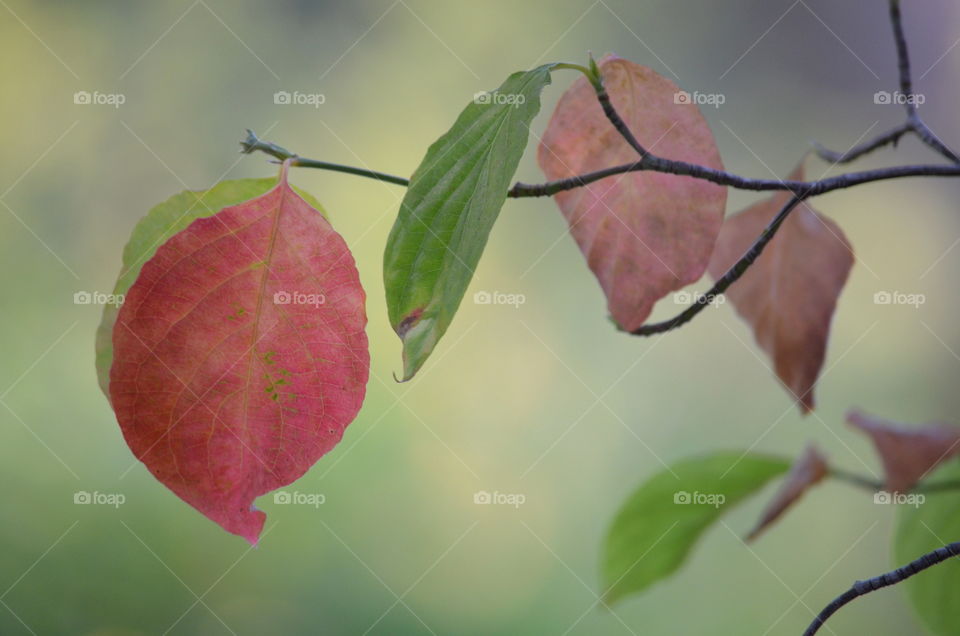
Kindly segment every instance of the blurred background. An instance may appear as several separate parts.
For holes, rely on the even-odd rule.
[[[795,455],[812,439],[841,467],[872,477],[881,471],[866,440],[843,425],[843,414],[853,406],[906,423],[953,418],[960,409],[956,271],[960,261],[960,181],[910,179],[842,191],[816,199],[814,207],[838,220],[857,250],[858,261],[839,306],[814,416],[800,417],[729,304],[707,313],[679,331],[652,340],[622,336],[607,321],[603,297],[551,200],[508,200],[460,313],[423,372],[410,384],[394,384],[401,348],[387,321],[380,270],[383,246],[404,190],[347,175],[295,169],[291,181],[318,197],[353,250],[367,291],[372,364],[367,402],[340,445],[287,491],[325,496],[323,505],[278,505],[264,496],[268,530],[255,550],[210,522],[157,483],[127,448],[93,371],[93,335],[103,307],[74,303],[74,293],[111,291],[129,231],[148,209],[180,190],[206,188],[220,179],[274,175],[265,157],[236,154],[244,127],[306,156],[407,175],[477,91],[495,88],[510,72],[547,61],[576,61],[610,51],[652,67],[691,92],[722,93],[726,103],[703,108],[729,170],[754,177],[786,176],[815,138],[840,151],[903,120],[901,108],[874,102],[874,93],[896,88],[895,60],[885,2],[837,3],[826,0],[698,2],[608,0],[275,2],[208,0],[141,3],[1,0],[0,205],[1,348],[0,383],[0,633],[117,636],[148,634],[798,634],[817,610],[856,579],[889,570],[892,511],[850,486],[826,482],[749,550],[739,541],[762,507],[763,495],[734,510],[698,544],[691,560],[671,579],[606,611],[596,608],[600,544],[617,507],[641,482],[677,459],[722,448]],[[960,145],[955,105],[960,101],[960,5],[949,0],[902,2],[923,116],[948,144]],[[828,624],[838,633],[905,634],[920,631],[900,591],[892,588],[845,608]],[[871,156],[856,167],[940,161],[911,138]],[[532,131],[542,132],[559,94],[575,77],[558,71]],[[474,505],[474,492],[522,493],[523,506]],[[923,305],[876,305],[873,295],[882,291],[923,294]],[[517,306],[472,303],[479,291],[524,295]],[[124,496],[120,506],[74,504],[80,491]],[[275,104],[276,91],[323,96],[321,104]],[[538,183],[532,140],[517,179]],[[728,214],[759,197],[732,191]],[[668,296],[654,314],[661,319],[680,309]],[[808,158],[808,177],[819,178],[830,166]],[[80,90],[105,103],[74,103]]]

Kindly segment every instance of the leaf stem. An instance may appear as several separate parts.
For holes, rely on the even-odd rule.
[[[873,492],[883,491],[886,488],[883,482],[876,480],[842,469],[831,467],[829,473],[830,477]],[[931,483],[921,482],[917,484],[908,491],[911,493],[933,493],[949,491],[960,490],[960,480],[944,480]]]
[[[882,482],[865,477],[842,469],[831,467],[829,471],[829,476],[835,480],[846,482],[870,491],[875,492],[883,490],[884,486]]]

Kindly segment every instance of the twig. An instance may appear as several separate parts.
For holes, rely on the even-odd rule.
[[[898,58],[898,63],[900,79],[900,91],[904,97],[908,123],[920,139],[930,147],[954,163],[960,163],[960,157],[937,138],[920,116],[917,107],[913,92],[908,49],[903,28],[902,17],[899,6],[899,0],[889,0],[889,12]]]
[[[889,13],[897,53],[899,77],[899,88],[907,115],[906,122],[875,139],[845,153],[836,153],[825,148],[819,144],[815,144],[818,155],[825,160],[835,163],[846,163],[876,149],[889,144],[895,144],[905,133],[913,133],[925,144],[954,163],[960,162],[960,157],[942,142],[920,117],[913,89],[908,48],[903,28],[902,15],[899,8],[899,0],[890,0]]]
[[[596,96],[607,118],[614,127],[627,142],[641,157],[641,163],[649,156],[648,152],[639,142],[616,110],[602,82],[602,76],[599,76],[601,81],[593,84]]]
[[[916,135],[926,144],[947,158],[955,163],[960,163],[960,157],[940,140],[920,117],[916,110],[911,117],[910,122]]]
[[[833,164],[840,164],[847,163],[884,146],[891,145],[896,146],[900,138],[908,132],[915,132],[911,123],[905,123],[869,141],[841,153],[830,150],[817,142],[813,144],[817,155],[822,159]]]
[[[240,142],[242,153],[247,154],[259,151],[274,157],[281,162],[287,159],[292,159],[291,166],[307,167],[346,173],[404,186],[409,186],[409,180],[404,178],[376,171],[311,159],[303,158],[292,152],[276,144],[260,140],[252,130],[246,129],[247,137]]]
[[[917,110],[913,99],[906,99],[913,96],[912,81],[908,49],[902,23],[902,17],[899,6],[899,0],[889,0],[889,15],[893,32],[898,62],[900,90],[905,99],[905,107],[909,116]]]
[[[691,306],[671,319],[657,323],[646,324],[630,332],[634,335],[647,336],[665,332],[676,328],[689,321],[711,303],[713,299],[720,295],[732,284],[742,276],[745,272],[761,254],[766,245],[772,240],[779,228],[791,212],[805,197],[801,195],[795,195],[772,220],[745,254],[704,294],[697,297]]]
[[[804,633],[804,636],[813,636],[825,622],[832,615],[842,607],[857,598],[879,589],[896,584],[932,566],[942,562],[954,556],[960,556],[960,541],[946,545],[922,556],[904,566],[871,579],[855,582],[852,587],[829,603],[816,617]]]
[[[960,176],[960,166],[927,164],[891,167],[843,174],[817,181],[787,181],[776,179],[754,179],[691,163],[662,158],[648,152],[644,160],[616,166],[541,184],[515,183],[508,192],[508,197],[517,198],[551,196],[559,192],[578,188],[612,176],[635,171],[651,171],[691,177],[738,189],[752,191],[790,191],[810,197],[866,183],[899,178],[919,176],[948,177]],[[302,157],[273,143],[260,140],[253,132],[248,130],[248,137],[240,143],[245,153],[264,152],[280,160],[294,158],[292,165],[347,173],[405,186],[409,185],[408,179],[376,171],[326,162]]]

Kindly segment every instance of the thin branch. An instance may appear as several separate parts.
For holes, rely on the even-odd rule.
[[[900,90],[904,100],[904,104],[907,114],[907,123],[920,139],[927,145],[954,163],[960,163],[960,156],[943,143],[930,129],[920,116],[917,108],[917,104],[914,98],[908,48],[903,28],[902,15],[900,11],[899,0],[889,0],[889,14],[895,42],[898,60]]]
[[[602,75],[599,83],[593,84],[597,98],[607,118],[614,127],[627,142],[640,156],[642,161],[650,156],[648,152],[639,142],[614,107],[606,90],[602,83]]]
[[[260,140],[252,130],[246,129],[247,137],[240,142],[242,153],[249,154],[258,151],[266,153],[281,162],[287,159],[292,159],[291,165],[294,166],[314,168],[351,174],[374,179],[380,181],[403,186],[409,186],[409,179],[367,169],[304,158],[276,144]]]
[[[920,117],[915,110],[910,119],[910,123],[914,132],[924,143],[954,163],[960,163],[960,157],[940,140]]]
[[[955,556],[960,556],[960,541],[946,545],[922,556],[904,566],[871,579],[855,582],[852,587],[829,603],[816,617],[804,633],[804,636],[813,636],[825,622],[832,615],[842,607],[857,598],[879,589],[896,584],[926,569]]]
[[[905,97],[905,107],[909,117],[917,110],[913,99],[909,99],[913,94],[908,48],[902,25],[902,17],[899,6],[899,0],[889,0],[889,14],[894,37],[898,61],[900,93]]]
[[[697,297],[692,305],[679,314],[668,320],[644,325],[630,332],[632,335],[647,336],[672,330],[688,322],[710,304],[715,298],[721,294],[732,284],[739,279],[760,255],[766,246],[773,238],[779,228],[794,208],[805,198],[801,195],[795,195],[772,220],[754,243],[740,259],[705,293]]]
[[[662,158],[648,152],[643,160],[554,181],[534,185],[518,182],[508,191],[507,196],[517,198],[551,196],[559,192],[578,188],[612,176],[635,171],[651,171],[692,177],[720,185],[748,191],[790,191],[810,197],[866,183],[891,179],[918,176],[949,177],[960,176],[960,166],[929,164],[891,167],[843,174],[817,181],[786,181],[778,179],[754,179],[695,164]],[[248,131],[248,136],[241,144],[244,153],[263,152],[281,160],[293,158],[292,165],[347,173],[405,186],[409,185],[408,179],[376,171],[326,162],[302,157],[273,143],[260,140],[252,131]]]
[[[915,131],[911,123],[905,123],[869,141],[841,153],[830,150],[817,142],[813,144],[817,155],[822,159],[833,164],[839,164],[848,163],[879,148],[889,145],[896,146],[903,134]]]

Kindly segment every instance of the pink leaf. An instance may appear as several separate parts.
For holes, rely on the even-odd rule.
[[[852,411],[846,415],[848,423],[866,434],[871,438],[883,464],[885,475],[885,488],[892,492],[907,492],[923,479],[940,463],[960,453],[960,428],[945,423],[932,423],[917,427],[907,427],[857,411]]]
[[[197,220],[162,245],[144,267],[126,297],[113,331],[114,357],[110,378],[111,400],[128,446],[160,482],[223,528],[255,544],[267,515],[251,507],[255,498],[294,481],[336,444],[362,404],[369,367],[363,292],[350,250],[326,220],[287,185],[285,164],[278,185],[264,195]]]
[[[805,413],[814,408],[813,390],[824,361],[831,322],[838,298],[854,261],[852,249],[841,229],[833,222],[802,203],[795,208],[757,260],[725,293],[740,316],[752,326],[757,343],[772,357],[775,372]],[[773,218],[790,199],[792,193],[780,192],[727,219],[724,223],[709,268],[712,278],[719,279],[750,248]],[[803,180],[803,171],[800,165],[788,179]]]
[[[653,172],[630,172],[554,195],[570,226],[570,230],[606,295],[610,313],[621,328],[632,331],[643,324],[658,299],[699,279],[705,271],[724,216],[727,189],[698,179]],[[696,106],[676,97],[682,94],[677,86],[651,69],[614,56],[606,56],[599,64],[606,89],[617,110],[638,141],[653,154],[722,169],[721,161],[710,129]],[[545,133],[538,154],[539,164],[550,181],[639,160],[638,156],[607,120],[588,80],[582,76],[562,95]]]
[[[797,502],[808,489],[815,485],[828,475],[829,468],[824,457],[812,443],[794,463],[782,484],[764,510],[757,524],[747,537],[747,541],[752,541],[768,527],[778,519],[792,506]]]

